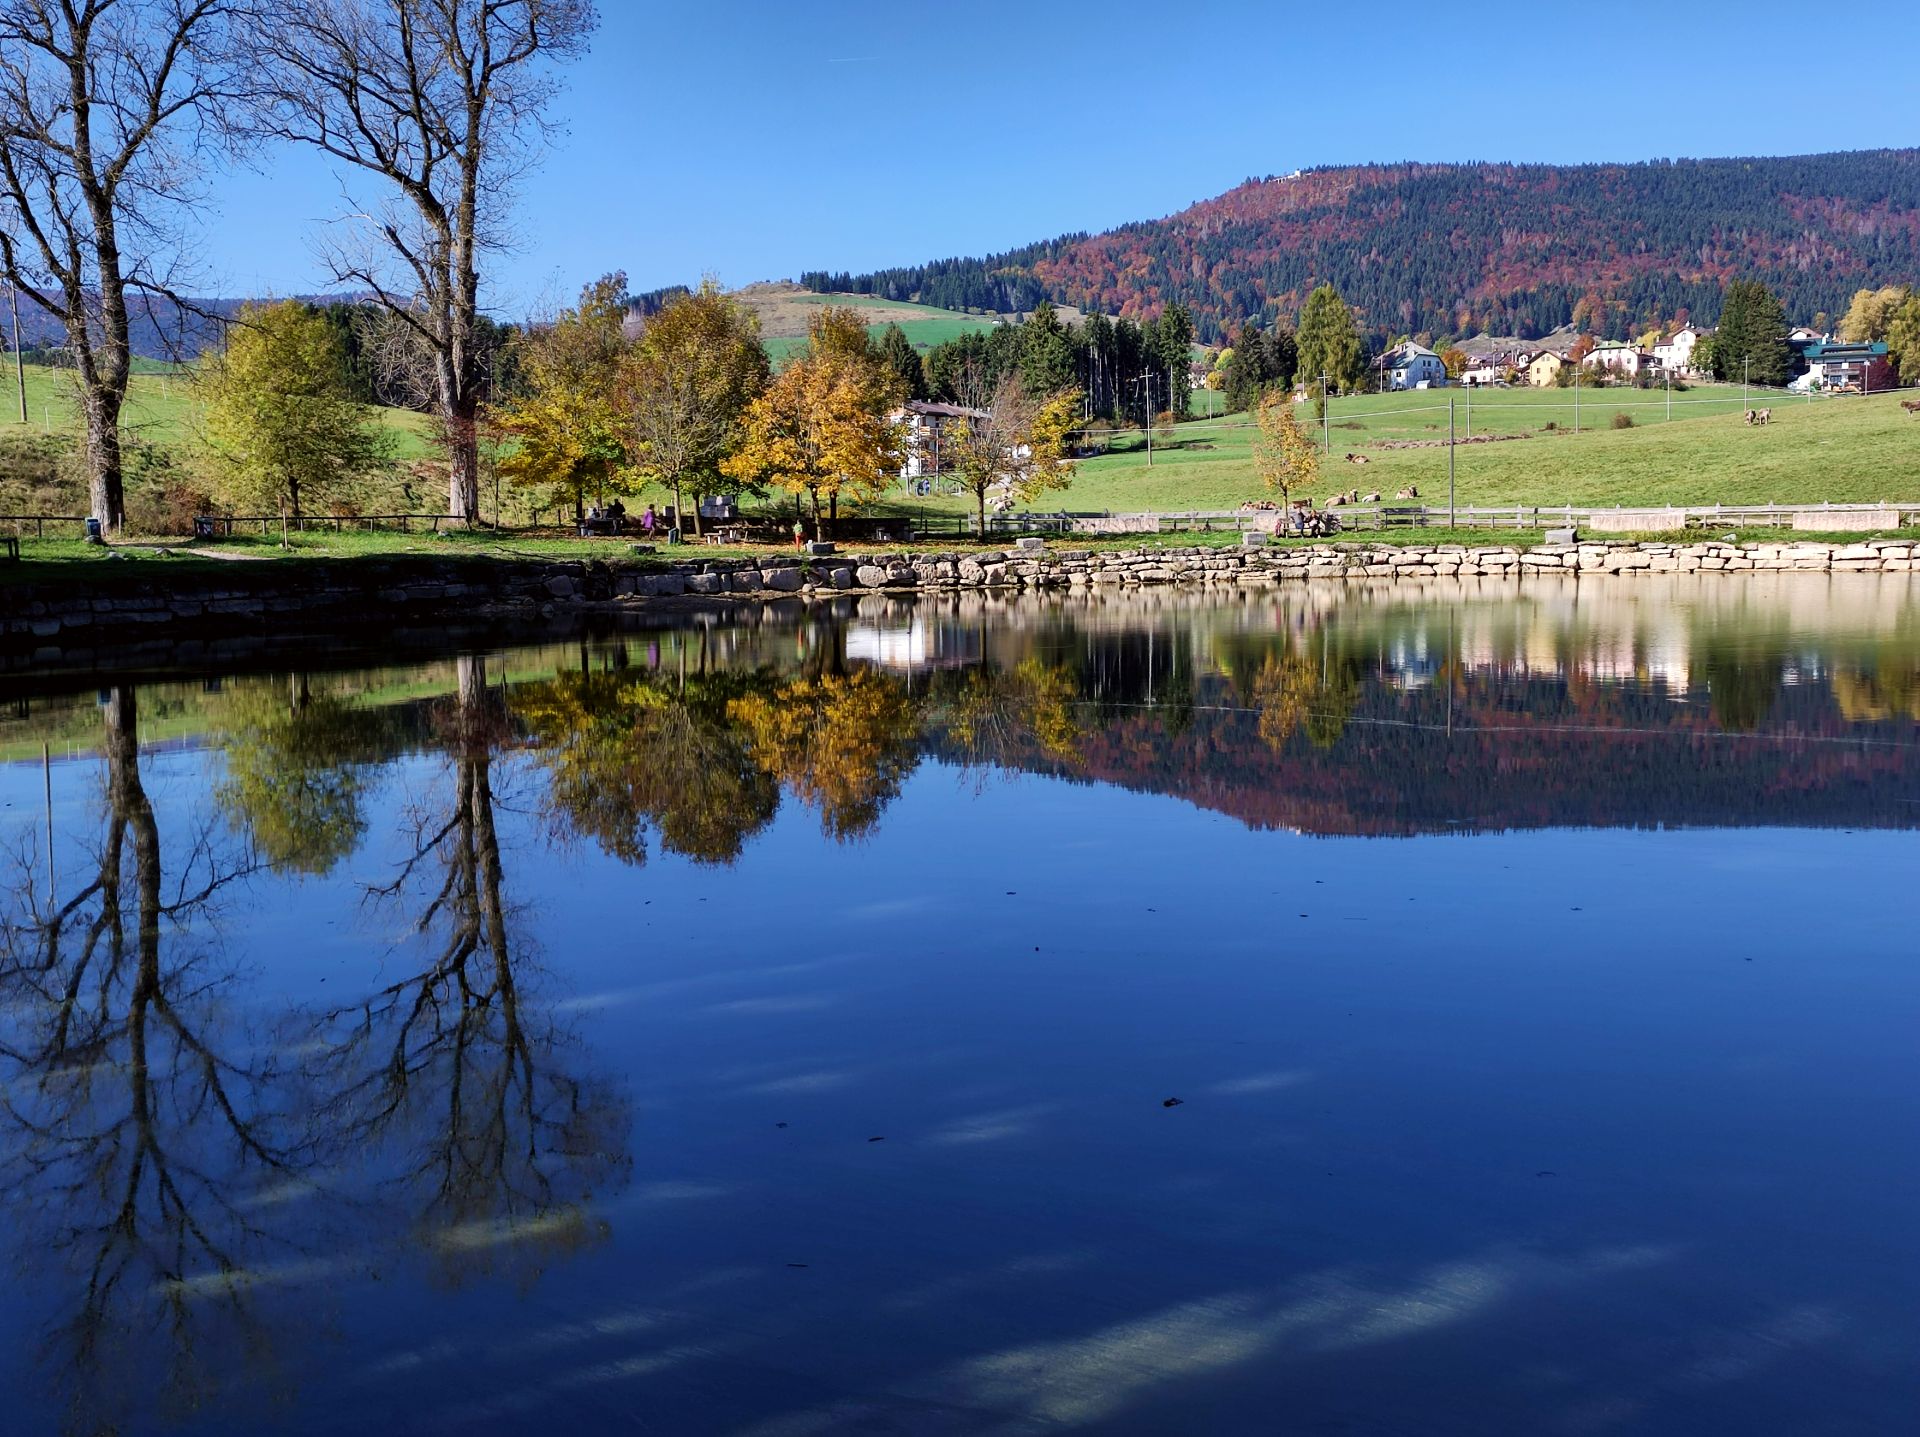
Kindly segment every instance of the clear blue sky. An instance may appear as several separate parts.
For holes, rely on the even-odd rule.
[[[1920,11],[1908,6],[1540,4],[1278,6],[1203,0],[1188,4],[926,3],[600,0],[603,22],[590,57],[569,69],[555,114],[565,128],[518,201],[518,247],[489,274],[488,303],[509,319],[617,268],[640,290],[716,272],[730,286],[820,267],[860,270],[986,250],[1167,214],[1249,177],[1326,164],[1397,159],[1563,161],[1796,153],[1920,144]],[[202,258],[211,290],[227,294],[302,292],[322,284],[309,235],[339,208],[334,174],[313,156],[273,154],[267,172],[218,183]]]

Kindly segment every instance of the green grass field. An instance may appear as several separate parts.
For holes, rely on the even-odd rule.
[[[135,364],[123,421],[130,440],[175,447],[190,442],[194,432],[192,382],[184,367],[143,360]],[[13,436],[77,435],[81,428],[77,408],[68,390],[68,377],[61,371],[33,364],[25,367],[28,421],[21,426],[11,363],[0,376],[0,446]],[[381,410],[383,420],[397,436],[397,456],[406,461],[428,455],[426,417],[403,410]]]
[[[1764,429],[1744,425],[1738,388],[1702,387],[1676,397],[1671,423],[1661,395],[1621,388],[1581,395],[1581,432],[1574,433],[1570,391],[1497,391],[1496,401],[1474,404],[1474,433],[1528,433],[1534,437],[1455,448],[1457,500],[1462,505],[1632,505],[1896,500],[1920,505],[1920,418],[1903,412],[1895,395],[1817,400],[1767,398],[1775,417]],[[1269,497],[1252,464],[1253,427],[1245,414],[1178,425],[1171,445],[1156,444],[1151,468],[1138,431],[1119,440],[1111,453],[1081,461],[1070,489],[1044,495],[1029,508],[1046,511],[1172,511],[1233,508],[1244,500]],[[1382,492],[1417,486],[1424,500],[1445,502],[1448,449],[1378,449],[1380,441],[1446,439],[1446,390],[1412,395],[1375,395],[1333,400],[1329,413],[1332,454],[1309,491],[1319,500],[1343,489]],[[968,500],[943,495],[894,501],[897,512],[965,510]],[[1465,404],[1454,390],[1459,435],[1466,437]],[[1633,415],[1633,428],[1612,428],[1614,413]],[[1368,456],[1365,466],[1343,462],[1347,451]]]

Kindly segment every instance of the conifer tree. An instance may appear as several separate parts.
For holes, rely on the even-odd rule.
[[[928,394],[927,381],[921,357],[899,324],[890,322],[883,332],[878,346],[881,357],[894,374],[907,398],[915,400],[925,400]]]
[[[1712,356],[1714,376],[1724,381],[1745,381],[1769,387],[1782,387],[1790,376],[1792,354],[1787,342],[1788,325],[1781,301],[1760,281],[1735,280],[1727,288]]]

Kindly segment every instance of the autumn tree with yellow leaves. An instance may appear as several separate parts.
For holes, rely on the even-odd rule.
[[[1295,492],[1309,488],[1318,476],[1319,455],[1314,441],[1298,420],[1290,397],[1276,390],[1268,392],[1257,407],[1255,417],[1258,430],[1253,447],[1256,470],[1268,487],[1277,490],[1284,502]]]
[[[895,481],[903,461],[905,429],[897,415],[903,400],[897,376],[871,352],[858,312],[827,306],[811,319],[809,348],[785,368],[747,408],[736,450],[722,462],[722,471],[744,483],[769,485],[809,502],[816,539],[827,537],[822,500],[835,512],[842,497],[857,502],[875,498]]]
[[[743,412],[767,387],[770,368],[755,313],[725,294],[710,277],[693,293],[677,297],[647,320],[639,339],[620,366],[619,401],[635,472],[672,490],[677,524],[686,525],[683,489],[694,487],[693,531],[700,532],[698,498],[720,479],[722,462],[736,449]]]
[[[584,288],[578,306],[522,339],[519,360],[525,391],[492,412],[492,426],[510,443],[498,463],[499,474],[543,507],[571,506],[577,524],[583,517],[588,494],[599,504],[611,493],[633,493],[643,478],[628,466],[627,434],[617,402],[617,379],[628,349],[624,335],[626,276],[612,273]]]

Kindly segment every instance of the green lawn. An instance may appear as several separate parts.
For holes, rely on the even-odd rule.
[[[124,419],[128,439],[166,446],[190,442],[194,431],[193,396],[190,372],[183,367],[143,360],[135,362]],[[17,435],[79,434],[79,413],[68,391],[70,376],[53,368],[31,365],[25,367],[29,422],[21,426],[11,362],[0,376],[0,446]],[[427,456],[427,417],[404,410],[382,409],[383,420],[397,435],[397,456],[404,461]]]
[[[1492,403],[1474,403],[1474,433],[1531,433],[1534,437],[1454,449],[1459,504],[1626,505],[1894,500],[1920,504],[1920,419],[1901,410],[1897,396],[1773,401],[1772,424],[1756,429],[1743,424],[1739,389],[1704,387],[1675,397],[1674,419],[1668,424],[1662,397],[1624,388],[1581,395],[1581,432],[1572,430],[1570,391],[1501,391]],[[1155,443],[1152,467],[1137,432],[1117,443],[1113,452],[1080,462],[1070,490],[1046,494],[1029,507],[1037,510],[1116,511],[1227,509],[1267,494],[1252,467],[1252,426],[1244,414],[1180,425],[1170,446]],[[1375,448],[1381,441],[1446,438],[1446,390],[1436,408],[1406,412],[1435,398],[1430,391],[1415,395],[1376,395],[1334,400],[1329,415],[1332,456],[1309,491],[1320,500],[1341,489],[1394,493],[1412,485],[1429,501],[1445,499],[1449,451],[1444,447],[1398,450]],[[898,499],[899,511],[966,509],[964,498]],[[1454,390],[1459,433],[1465,435],[1465,403]],[[1632,414],[1633,428],[1611,428],[1614,413]],[[1347,451],[1368,456],[1365,466],[1344,463]]]

